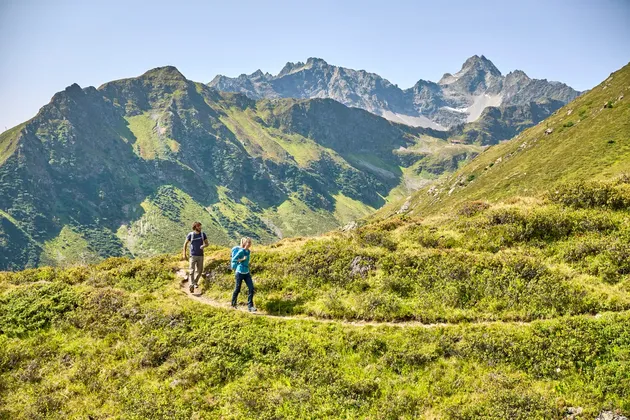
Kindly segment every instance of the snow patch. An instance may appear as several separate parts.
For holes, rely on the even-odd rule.
[[[501,105],[503,97],[502,95],[496,95],[482,94],[473,98],[473,104],[467,108],[468,115],[467,122],[472,122],[478,119],[481,114],[486,107],[492,106],[497,107]]]

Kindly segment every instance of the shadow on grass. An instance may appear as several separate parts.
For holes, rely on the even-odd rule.
[[[264,309],[267,313],[275,315],[294,315],[302,313],[300,309],[302,304],[307,300],[301,297],[294,299],[270,299],[265,302],[263,306]]]

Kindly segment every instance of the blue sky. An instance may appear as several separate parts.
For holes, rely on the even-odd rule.
[[[438,81],[444,72],[456,72],[468,56],[485,54],[504,74],[518,67],[532,77],[563,81],[580,90],[591,88],[630,60],[630,0],[426,1],[346,1],[342,0],[298,1],[126,1],[110,0],[68,1],[0,0],[0,132],[30,118],[58,91],[75,82],[84,87],[116,79],[136,76],[153,67],[172,64],[191,80],[208,82],[218,73],[233,76],[261,69],[275,74],[289,61],[303,61],[312,56],[323,58],[332,64],[375,72],[404,88],[410,87],[419,79]]]

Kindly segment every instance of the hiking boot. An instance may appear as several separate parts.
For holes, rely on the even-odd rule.
[[[248,311],[252,313],[257,312],[257,309],[255,307],[251,307],[247,309],[250,310]]]
[[[189,286],[189,289],[190,293],[193,293],[195,288],[195,285],[191,283]]]
[[[230,307],[233,309],[237,309],[237,305],[232,305],[231,303]]]

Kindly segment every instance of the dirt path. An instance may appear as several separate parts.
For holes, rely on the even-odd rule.
[[[246,308],[241,306],[237,309],[232,309],[228,301],[220,302],[205,296],[199,293],[192,293],[189,291],[186,270],[178,270],[177,275],[181,280],[180,288],[191,299],[203,304],[226,310],[243,312],[256,317],[260,316],[269,318],[285,320],[296,320],[309,321],[321,323],[331,323],[361,327],[370,326],[416,327],[425,328],[432,328],[454,326],[466,324],[483,325],[505,324],[516,325],[526,325],[531,322],[509,321],[481,321],[465,323],[431,323],[429,324],[416,321],[384,322],[370,321],[354,321],[331,319],[326,319],[303,315],[293,316],[273,315],[260,310],[255,313],[248,312]]]

